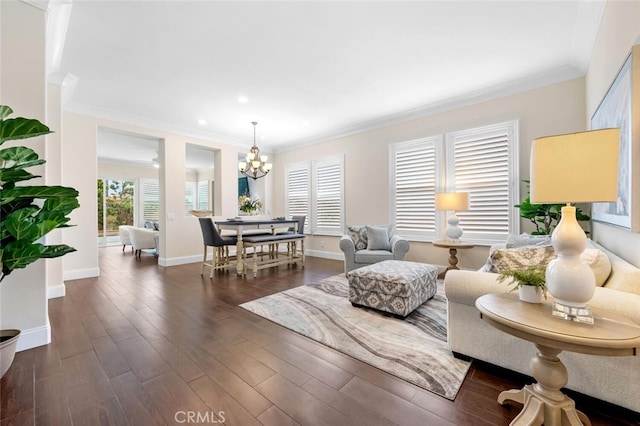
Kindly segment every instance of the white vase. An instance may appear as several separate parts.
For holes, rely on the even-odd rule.
[[[524,285],[519,287],[519,300],[529,303],[542,303],[543,297],[543,293],[540,288],[535,286]]]

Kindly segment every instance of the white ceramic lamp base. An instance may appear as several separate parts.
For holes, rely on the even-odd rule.
[[[595,290],[595,277],[590,267],[580,261],[580,256],[586,246],[586,236],[576,219],[574,206],[564,206],[562,210],[561,220],[552,235],[552,244],[558,256],[547,267],[545,276],[547,289],[554,299],[553,315],[569,320],[586,323],[593,324],[593,319],[588,304],[592,298]]]
[[[459,218],[456,215],[453,211],[447,220],[448,224],[445,231],[447,239],[451,241],[458,241],[463,233],[463,229],[458,226],[459,222]]]

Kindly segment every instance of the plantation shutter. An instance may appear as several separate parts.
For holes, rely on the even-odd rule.
[[[511,122],[447,134],[448,178],[449,187],[457,192],[470,192],[469,211],[457,212],[464,233],[462,238],[482,242],[500,242],[505,240],[509,233],[514,233],[517,229],[517,216],[514,212],[514,206],[517,202],[518,191],[517,166],[517,122]]]
[[[197,188],[196,182],[185,182],[185,208],[188,215],[189,211],[195,209],[196,198]]]
[[[197,184],[197,210],[209,210],[209,181],[198,181]]]
[[[142,179],[142,185],[143,221],[150,220],[159,220],[159,186],[156,180]]]
[[[310,219],[310,172],[309,163],[301,164],[287,166],[286,173],[285,190],[286,216],[289,217],[296,215],[303,215],[307,217],[306,224]]]
[[[343,199],[343,163],[341,159],[331,159],[314,162],[314,196],[315,200],[314,217],[312,224],[313,232],[317,233],[341,235],[343,230],[343,208],[344,204]]]
[[[423,139],[391,145],[391,163],[392,189],[391,193],[393,221],[399,234],[419,240],[432,239],[436,234],[435,193],[439,183],[441,156],[441,137]]]

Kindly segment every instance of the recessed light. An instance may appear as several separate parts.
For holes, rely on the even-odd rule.
[[[205,125],[207,124],[206,120],[202,119],[199,119],[198,122],[199,125]]]
[[[248,102],[248,98],[244,96],[239,96],[237,100],[238,100],[238,102],[242,103],[246,103]]]

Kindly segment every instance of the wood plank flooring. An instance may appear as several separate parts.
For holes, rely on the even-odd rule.
[[[212,280],[201,276],[199,263],[166,268],[158,266],[155,257],[143,254],[141,260],[117,247],[100,249],[101,278],[67,281],[67,296],[49,301],[52,344],[18,353],[11,369],[0,382],[0,425],[161,425],[184,424],[189,420],[230,425],[507,425],[520,409],[517,404],[502,407],[495,401],[500,391],[530,383],[532,379],[475,361],[455,401],[449,401],[238,308],[238,304],[342,272],[342,262],[308,257],[306,267],[283,266],[259,271],[258,279],[237,277],[233,272],[217,272]],[[640,415],[590,398],[572,394],[594,425],[640,425]]]

